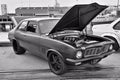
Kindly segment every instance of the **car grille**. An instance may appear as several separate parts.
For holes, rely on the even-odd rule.
[[[84,55],[84,57],[95,56],[95,55],[99,55],[105,52],[107,52],[110,46],[109,45],[105,45],[105,46],[94,48],[86,49]]]

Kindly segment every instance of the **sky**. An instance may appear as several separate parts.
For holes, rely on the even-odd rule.
[[[15,9],[18,7],[37,7],[50,6],[54,6],[55,4],[55,0],[0,0],[0,5],[3,4],[7,4],[7,9],[8,13],[15,13]],[[96,2],[100,4],[107,5],[117,5],[117,1],[119,0],[57,0],[58,2],[59,4],[60,2],[60,6],[72,6],[76,4],[87,4],[91,3]],[[1,7],[0,9],[0,15],[1,13]]]

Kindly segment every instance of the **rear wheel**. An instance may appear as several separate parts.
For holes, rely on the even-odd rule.
[[[67,69],[66,66],[66,65],[63,60],[61,56],[53,52],[48,55],[48,60],[49,66],[52,72],[58,75],[65,73]]]
[[[13,45],[13,49],[16,54],[24,54],[26,50],[22,47],[20,46],[18,42],[14,40],[12,44]]]

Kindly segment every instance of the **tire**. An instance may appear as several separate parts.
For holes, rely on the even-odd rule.
[[[17,41],[13,41],[12,46],[13,44],[13,49],[16,54],[21,55],[19,54],[24,54],[26,50],[22,47],[21,47]]]
[[[102,60],[100,59],[92,59],[94,60],[90,60],[89,63],[89,64],[93,65],[97,64]]]
[[[119,45],[116,39],[112,37],[108,36],[104,36],[106,37],[113,40],[114,41],[116,42],[113,44],[113,49],[116,51],[120,50],[119,49]]]
[[[67,70],[66,65],[63,60],[62,57],[54,52],[53,52],[49,54],[48,57],[48,61],[50,69],[54,74],[59,75],[64,74]]]
[[[115,39],[115,43],[113,44],[113,48],[116,52],[117,51],[119,50],[119,46],[117,41]]]

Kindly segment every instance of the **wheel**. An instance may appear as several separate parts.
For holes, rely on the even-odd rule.
[[[117,51],[119,50],[119,46],[117,41],[115,41],[115,43],[113,44],[113,48],[116,52]]]
[[[19,54],[24,54],[26,50],[22,47],[21,47],[17,41],[13,41],[12,46],[13,44],[13,49],[15,53],[21,55]]]
[[[113,49],[116,51],[120,50],[119,49],[119,45],[116,39],[112,37],[108,36],[104,36],[106,37],[113,40],[115,43],[113,45]]]
[[[58,75],[65,73],[67,70],[66,65],[61,57],[62,56],[60,56],[57,54],[53,52],[49,54],[48,59],[49,66],[52,72]]]
[[[100,62],[102,60],[100,59],[93,59],[89,61],[89,65],[90,64],[94,65]]]

